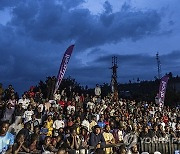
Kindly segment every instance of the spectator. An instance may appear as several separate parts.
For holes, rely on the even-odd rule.
[[[101,132],[101,127],[99,125],[95,125],[97,126],[94,126],[94,130],[90,135],[90,143],[89,141],[90,146],[92,146],[96,149],[100,149],[100,151],[103,151],[104,146],[105,148],[106,143],[102,133]]]
[[[28,98],[27,99],[25,94],[23,94],[21,99],[18,100],[18,104],[21,103],[23,108],[26,109],[27,109],[28,105],[29,105],[30,101]]]
[[[53,123],[52,114],[49,114],[46,122],[46,127],[48,130],[47,136],[48,136],[52,137],[53,127]]]
[[[15,144],[13,146],[13,150],[12,150],[14,154],[18,154],[20,152],[25,152],[29,153],[30,151],[29,147],[28,149],[27,146],[25,143],[25,136],[23,134],[19,134],[18,136],[17,134],[16,140],[17,140]]]
[[[58,131],[60,128],[64,128],[65,126],[65,124],[63,120],[62,119],[62,115],[59,115],[58,119],[54,121],[53,126],[54,132],[54,136],[58,136]]]
[[[45,152],[47,153],[50,152],[48,153],[53,152],[54,148],[52,145],[51,140],[52,142],[52,138],[48,136],[46,137],[45,138],[44,143],[41,148],[41,153]]]
[[[7,121],[8,120],[10,124],[12,122],[13,118],[14,109],[11,104],[12,103],[8,103],[5,109],[4,115],[3,116],[2,121]]]
[[[9,126],[9,122],[7,121],[3,121],[2,123],[1,121],[0,128],[0,153],[5,153],[10,154],[12,153],[12,149],[14,142],[14,136],[10,133],[8,132]]]
[[[23,117],[24,119],[24,123],[26,123],[32,120],[32,116],[34,113],[33,109],[32,111],[32,106],[30,105],[28,105],[27,109],[24,113]]]
[[[26,146],[29,146],[30,137],[31,131],[30,133],[31,127],[30,122],[29,124],[28,122],[24,124],[24,128],[23,128],[19,131],[17,135],[23,134],[25,138],[25,142]]]
[[[71,129],[71,134],[70,135],[67,139],[67,142],[71,150],[72,148],[73,152],[75,149],[75,151],[79,149],[80,145],[80,140],[78,135],[77,134],[76,129],[71,128],[73,129]]]
[[[105,130],[103,134],[106,144],[114,144],[115,142],[115,140],[112,133],[110,131],[110,127],[111,126],[107,125],[105,126]],[[105,154],[109,154],[113,153],[113,152],[112,148],[106,148],[105,152],[107,153]]]

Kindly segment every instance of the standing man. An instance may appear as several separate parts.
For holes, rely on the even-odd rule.
[[[95,94],[96,98],[96,102],[99,103],[101,102],[101,88],[98,83],[97,85],[96,83]]]
[[[100,97],[101,95],[101,89],[99,85],[100,84],[96,84],[95,93],[96,96]]]

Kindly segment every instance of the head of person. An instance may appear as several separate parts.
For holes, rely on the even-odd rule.
[[[62,116],[61,113],[58,117],[59,120],[62,120]]]
[[[66,149],[62,147],[60,149],[59,147],[57,154],[67,154]]]
[[[138,150],[137,145],[133,145],[131,148],[132,153],[138,153]]]
[[[32,109],[32,105],[28,105],[27,109],[29,110],[27,111],[31,111]]]
[[[101,133],[101,129],[99,125],[95,125],[97,126],[94,126],[94,133],[97,135]]]
[[[24,93],[22,96],[23,99],[26,99],[26,95]]]
[[[49,109],[50,112],[53,112],[54,110],[53,106],[52,108],[51,106]]]
[[[24,128],[30,130],[31,126],[32,125],[28,122],[27,121],[24,125]]]
[[[126,154],[126,149],[125,145],[121,145],[119,149],[119,154]]]
[[[16,140],[18,144],[23,143],[25,142],[25,138],[24,134],[19,134],[18,136],[17,134]]]
[[[0,125],[0,136],[5,136],[9,128],[9,124],[10,126],[9,121],[2,121]]]
[[[52,120],[52,116],[53,115],[49,114],[47,120],[50,121]]]
[[[64,132],[64,128],[60,127],[58,131],[60,135],[61,134]]]
[[[75,128],[72,128],[71,130],[71,134],[72,136],[76,136],[77,134],[77,132]]]
[[[81,135],[87,135],[88,129],[84,126],[82,127],[81,128]]]
[[[39,126],[35,126],[34,129],[34,133],[38,135],[39,135],[40,131],[40,130]]]
[[[44,144],[48,146],[49,145],[51,144],[51,137],[47,136],[46,135],[44,142]]]
[[[106,124],[108,125],[105,125],[105,132],[110,132],[111,128],[110,129],[110,125]]]
[[[147,133],[149,132],[148,126],[144,126],[144,132]]]

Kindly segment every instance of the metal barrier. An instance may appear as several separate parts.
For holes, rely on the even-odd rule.
[[[142,142],[137,144],[139,148],[138,148],[140,153],[144,152],[148,152],[150,154],[154,154],[155,151],[159,151],[162,154],[175,154],[175,151],[180,150],[180,143],[142,143]],[[82,149],[76,150],[72,149],[68,149],[68,152],[71,154],[88,154],[95,148],[90,146],[89,145],[88,149]],[[104,149],[109,148],[117,148],[123,144],[124,143],[120,143],[118,144],[107,144]],[[39,150],[38,152],[34,153],[36,152],[28,153],[24,152],[20,152],[17,154],[39,154],[41,153]],[[118,151],[113,151],[113,154],[114,154]]]
[[[175,154],[175,151],[180,150],[180,143],[169,143],[171,142],[167,143],[162,143],[164,142],[159,143],[155,143],[151,142],[153,143],[140,143],[139,146],[140,152],[149,152],[150,154],[156,152],[154,151],[158,151],[163,154]]]

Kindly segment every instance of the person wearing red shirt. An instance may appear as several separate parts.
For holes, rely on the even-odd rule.
[[[163,117],[163,121],[165,124],[169,124],[168,123],[169,119],[168,121],[168,117],[169,116],[165,115]]]
[[[64,99],[61,99],[58,103],[64,110],[65,104],[66,106]]]

